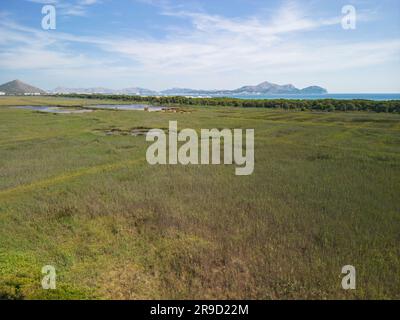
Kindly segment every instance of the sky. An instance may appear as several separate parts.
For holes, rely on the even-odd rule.
[[[106,87],[114,89],[137,87],[159,90],[175,87],[202,89],[233,89],[246,85],[255,85],[264,81],[280,84],[292,84],[300,88],[312,85],[318,85],[327,88],[330,93],[400,93],[400,0],[282,0],[98,0],[0,0],[0,83],[18,79],[47,90],[60,86],[67,87]],[[45,4],[54,6],[56,14],[56,29],[43,30],[42,21],[46,15],[41,12]],[[344,6],[352,6],[355,10],[355,28],[343,28],[343,22],[348,20],[342,10]]]

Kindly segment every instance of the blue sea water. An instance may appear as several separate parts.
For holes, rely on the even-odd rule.
[[[400,100],[400,93],[390,94],[362,94],[350,93],[348,94],[298,94],[292,95],[294,94],[270,95],[230,95],[229,97],[235,98],[246,99],[303,99],[307,100],[326,99],[354,100],[355,99],[370,100],[379,101],[396,100]]]

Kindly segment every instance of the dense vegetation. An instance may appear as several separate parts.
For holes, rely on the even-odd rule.
[[[179,113],[101,110],[83,114],[48,114],[8,107],[12,105],[87,105],[100,100],[41,97],[3,97],[0,103],[0,299],[77,298],[166,299],[249,298],[258,299],[334,299],[400,299],[400,293],[400,114],[354,112],[289,112],[279,109],[216,107],[180,107],[188,112]],[[169,120],[178,120],[178,128],[255,128],[255,171],[251,176],[239,177],[234,175],[234,166],[149,166],[144,158],[148,144],[143,136],[120,134],[136,128],[167,128]],[[43,265],[54,265],[57,272],[57,290],[43,290],[40,283]],[[341,288],[342,267],[349,264],[357,269],[357,289],[345,291]],[[122,103],[116,99],[102,103]]]
[[[171,96],[153,97],[113,95],[109,95],[95,94],[91,95],[81,94],[73,94],[64,96],[79,98],[118,100],[142,103],[161,104],[195,105],[206,106],[221,106],[244,107],[269,108],[275,109],[296,110],[339,111],[368,111],[375,112],[400,113],[400,100],[388,101],[358,100],[348,100],[326,99],[311,100],[281,99],[244,99],[228,98],[224,97],[220,98],[195,98],[180,96]]]

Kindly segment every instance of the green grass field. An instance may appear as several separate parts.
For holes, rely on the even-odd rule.
[[[186,107],[187,113],[150,113],[138,111],[99,111],[83,114],[50,114],[8,108],[12,105],[88,105],[99,101],[40,97],[0,97],[0,299],[235,299],[353,299],[400,299],[400,115],[379,113],[321,113],[221,107]],[[105,135],[110,128],[125,130],[137,127],[167,128],[169,120],[177,120],[179,128],[255,128],[255,170],[252,176],[234,176],[234,166],[151,166],[144,160],[148,144],[143,136]],[[344,291],[341,286],[341,267],[350,264],[357,269],[357,290]],[[57,269],[57,290],[41,289],[41,267],[52,264]]]

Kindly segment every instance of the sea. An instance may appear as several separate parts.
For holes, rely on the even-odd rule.
[[[359,100],[357,99],[366,100],[383,101],[396,100],[400,100],[400,93],[386,94],[379,93],[379,94],[370,93],[366,94],[349,93],[343,94],[338,94],[333,93],[331,94],[287,94],[265,95],[227,95],[223,97],[237,98],[242,99],[294,99],[307,100],[328,99],[351,100]],[[218,96],[210,95],[209,97],[222,97]],[[204,96],[193,96],[196,97],[206,97]]]

